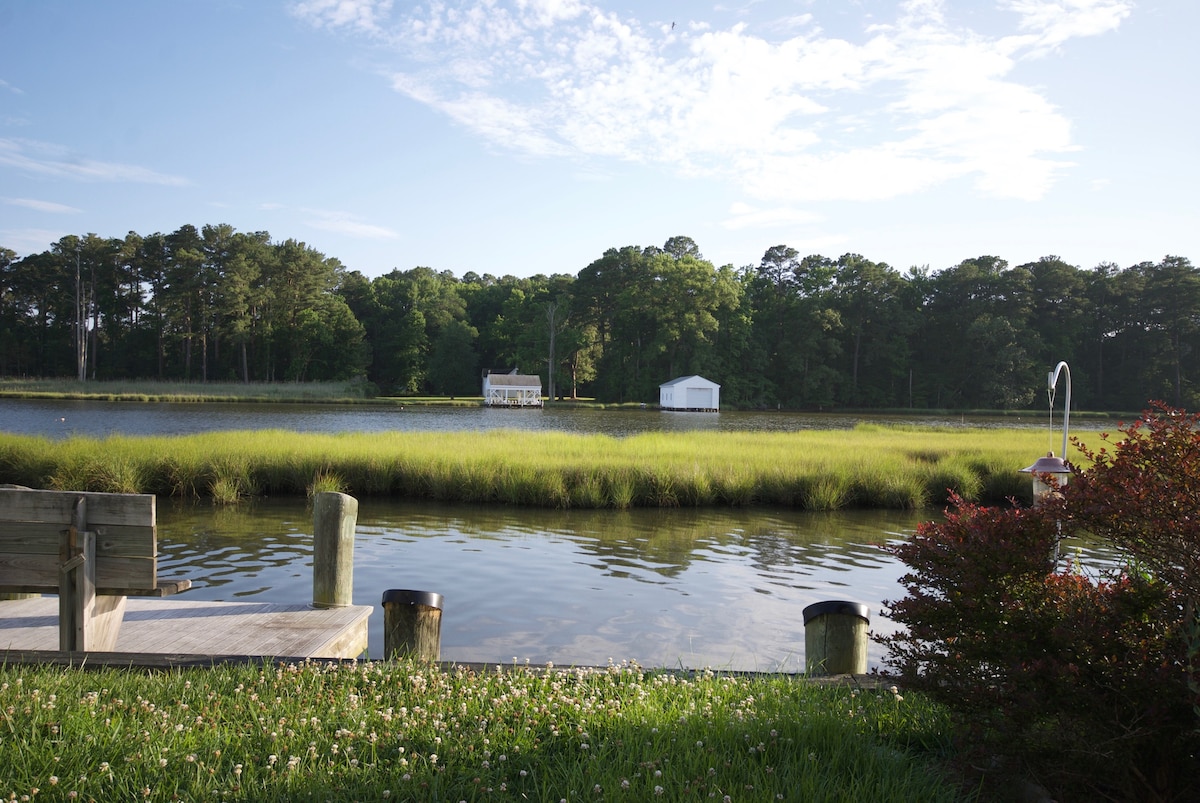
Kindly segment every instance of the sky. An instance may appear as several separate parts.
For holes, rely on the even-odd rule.
[[[0,3],[0,245],[22,256],[43,251],[67,234],[120,237],[216,223],[301,241],[369,277],[416,267],[502,276],[576,274],[612,247],[662,245],[673,236],[691,237],[714,265],[753,266],[776,244],[833,258],[851,252],[898,269],[941,269],[984,254],[1018,265],[1052,254],[1086,270],[1106,262],[1125,267],[1175,254],[1200,262],[1200,102],[1199,2],[1195,0],[592,0],[6,0]]]

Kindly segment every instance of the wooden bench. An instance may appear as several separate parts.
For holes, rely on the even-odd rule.
[[[114,651],[128,596],[165,596],[189,589],[192,581],[185,579],[160,581],[157,576],[157,537],[155,495],[46,491],[9,486],[0,488],[0,594],[59,594],[59,650],[70,651]]]

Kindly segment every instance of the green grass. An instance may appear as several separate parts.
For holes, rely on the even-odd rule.
[[[815,685],[784,676],[741,676],[708,672],[688,676],[623,664],[599,669],[534,669],[516,666],[475,671],[399,662],[222,667],[146,674],[127,670],[0,666],[0,797],[16,800],[271,800],[528,800],[949,801],[966,799],[938,768],[950,748],[946,713],[916,695]]]
[[[306,496],[315,488],[331,487],[356,496],[385,496],[453,502],[587,508],[680,507],[755,505],[824,510],[847,508],[912,509],[945,504],[949,490],[967,499],[992,503],[1030,496],[1030,478],[1017,472],[1046,450],[1046,433],[1027,429],[944,429],[870,425],[846,431],[649,433],[626,437],[504,430],[477,432],[298,433],[283,431],[219,432],[185,436],[50,439],[0,433],[0,482],[40,488],[149,493],[179,497],[204,497],[228,504],[255,495]]]

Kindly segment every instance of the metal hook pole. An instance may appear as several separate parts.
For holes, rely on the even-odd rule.
[[[1059,457],[1065,460],[1068,442],[1069,416],[1071,401],[1071,380],[1069,367],[1065,361],[1060,361],[1048,375],[1048,393],[1054,392],[1060,372],[1065,372],[1066,378],[1065,411],[1064,409],[1062,448]]]

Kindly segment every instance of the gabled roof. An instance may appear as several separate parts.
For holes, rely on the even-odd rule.
[[[489,374],[486,378],[487,383],[491,386],[498,387],[504,386],[517,387],[536,387],[540,388],[541,384],[540,376],[534,375],[503,374]]]
[[[670,387],[680,385],[697,384],[696,379],[700,383],[702,383],[720,388],[719,384],[698,375],[692,375],[690,376],[680,377],[661,384],[660,388]]]

